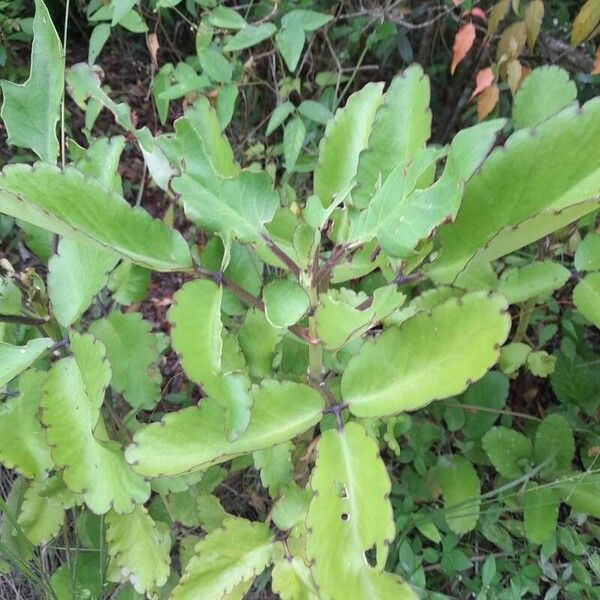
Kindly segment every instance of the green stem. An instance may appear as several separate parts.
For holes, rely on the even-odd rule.
[[[321,381],[323,374],[323,348],[322,344],[318,338],[316,318],[314,312],[318,304],[318,290],[316,286],[311,286],[308,291],[310,300],[311,310],[311,315],[308,320],[309,346],[309,364],[308,371],[309,377],[316,381]]]
[[[531,299],[524,303],[521,307],[519,316],[519,320],[513,341],[514,342],[521,342],[524,338],[531,319],[532,314],[536,304],[535,299]]]

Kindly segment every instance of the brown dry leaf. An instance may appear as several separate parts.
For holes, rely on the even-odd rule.
[[[490,13],[487,32],[489,34],[494,34],[498,28],[499,24],[505,16],[509,7],[510,0],[499,0],[493,7]]]
[[[453,51],[453,56],[451,68],[451,74],[454,74],[456,67],[464,58],[473,45],[476,35],[475,26],[471,23],[467,23],[459,29],[454,40]]]
[[[470,98],[470,100],[480,94],[494,82],[494,75],[492,67],[487,67],[479,71],[476,76],[476,83],[475,88]]]
[[[499,98],[499,87],[494,83],[486,88],[478,97],[477,108],[478,120],[481,121],[487,117],[492,111],[498,102]]]
[[[509,59],[518,57],[523,50],[527,41],[527,29],[525,24],[523,21],[519,21],[508,27],[503,33],[498,43],[496,55],[496,60],[500,61],[504,56]]]
[[[600,46],[596,51],[594,62],[593,70],[591,72],[592,75],[600,75]]]
[[[520,85],[522,78],[522,67],[520,63],[517,59],[513,59],[507,63],[507,81],[510,89],[513,96],[515,95]]]
[[[151,57],[152,63],[155,69],[158,69],[157,54],[160,47],[157,35],[156,33],[148,33],[146,40],[147,46]]]
[[[527,42],[530,53],[532,53],[537,39],[539,35],[544,14],[544,5],[542,0],[534,0],[528,4],[525,10],[524,16],[524,20],[527,30]]]
[[[582,7],[573,22],[571,37],[571,45],[576,46],[588,38],[593,36],[600,32],[600,0],[588,0]]]

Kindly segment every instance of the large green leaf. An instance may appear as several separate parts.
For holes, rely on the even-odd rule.
[[[168,528],[164,523],[156,524],[143,506],[137,506],[132,513],[124,515],[111,511],[106,516],[106,541],[110,558],[109,571],[109,579],[113,581],[129,581],[138,593],[142,594],[146,592],[150,595],[165,584],[169,576],[171,536]]]
[[[400,579],[383,572],[388,554],[388,547],[395,535],[393,512],[389,498],[391,483],[376,443],[358,423],[350,422],[340,431],[328,430],[323,433],[317,447],[317,458],[310,485],[314,493],[306,518],[307,531],[306,552],[320,597],[324,600],[339,598],[367,598],[375,600],[400,600],[417,598],[411,588]],[[371,568],[365,554],[373,548],[376,552],[376,566]]]
[[[201,401],[200,406],[188,408],[166,415],[161,422],[149,425],[136,432],[133,443],[126,449],[126,458],[138,473],[152,477],[181,474],[191,471],[204,469],[242,455],[266,448],[286,441],[305,431],[319,422],[324,403],[319,393],[308,386],[288,381],[280,382],[266,380],[261,387],[253,390],[253,405],[248,429],[232,442],[228,442],[224,434],[225,413],[222,408],[210,399]]]
[[[68,488],[75,493],[81,493],[88,508],[96,514],[104,514],[112,508],[119,513],[132,512],[137,503],[145,503],[150,493],[149,484],[133,471],[125,461],[119,444],[107,440],[100,416],[100,408],[103,402],[105,390],[110,381],[111,373],[104,346],[90,335],[82,335],[71,331],[70,344],[73,355],[60,360],[53,365],[43,386],[42,409],[42,421],[47,429],[46,436],[52,450],[52,456],[56,465],[63,469],[63,479]]]
[[[66,328],[76,321],[90,305],[93,299],[107,283],[109,273],[115,266],[119,258],[97,246],[77,241],[63,236],[59,241],[57,253],[50,258],[48,265],[48,291],[52,304],[52,310],[58,322]]]
[[[0,341],[0,386],[4,386],[15,377],[32,365],[52,344],[52,339],[48,338],[37,338],[29,341],[25,346],[16,346]]]
[[[221,306],[223,295],[223,288],[208,280],[196,280],[186,283],[175,295],[173,304],[167,315],[172,326],[171,335],[173,347],[181,355],[181,364],[188,377],[201,385],[207,394],[226,409],[226,420],[223,425],[231,441],[246,429],[250,418],[250,380],[246,374],[238,371],[229,372],[222,363],[223,343],[222,337]],[[197,310],[200,305],[203,309]]]
[[[590,321],[598,328],[600,328],[600,273],[590,273],[583,278],[575,287],[573,291],[573,301],[578,310]]]
[[[93,322],[88,331],[104,344],[112,369],[111,385],[115,391],[122,394],[127,402],[134,408],[152,409],[159,400],[161,377],[158,367],[158,353],[156,347],[156,337],[151,331],[151,324],[143,319],[141,313],[132,313],[124,314],[114,310],[105,318]]]
[[[466,266],[489,261],[530,243],[593,210],[599,204],[598,193],[600,182],[600,145],[596,142],[600,137],[600,99],[596,98],[585,104],[582,108],[570,107],[540,124],[533,130],[520,130],[513,134],[502,148],[496,149],[466,186],[464,198],[455,223],[442,227],[440,234],[442,249],[438,258],[426,271],[439,282],[452,282]]]
[[[30,76],[24,84],[17,84],[7,81],[2,81],[3,104],[0,113],[8,134],[7,143],[31,149],[45,162],[55,163],[58,154],[59,146],[56,134],[56,127],[60,113],[60,107],[64,86],[64,58],[60,41],[47,8],[42,0],[35,0],[35,15],[33,23],[34,38],[32,47]]]
[[[46,442],[45,435],[38,418],[41,395],[41,388],[47,373],[31,370],[22,374],[19,380],[19,394],[15,397],[11,398],[0,404],[0,461],[5,468],[13,469],[29,478],[41,479],[47,476],[53,466],[50,449]]]
[[[459,298],[450,298],[428,312],[421,312],[397,327],[390,327],[375,339],[364,344],[358,354],[351,359],[342,377],[342,396],[353,414],[360,417],[378,417],[417,409],[435,400],[459,394],[472,382],[481,378],[497,361],[500,347],[507,337],[511,324],[506,302],[502,297],[492,293],[474,292]]]
[[[360,154],[357,172],[357,184],[352,193],[352,202],[358,208],[366,207],[378,181],[385,181],[392,170],[399,164],[404,164],[412,159],[419,150],[423,149],[430,135],[431,125],[431,113],[429,109],[430,91],[429,80],[420,65],[413,65],[393,79],[385,94],[384,101],[377,110],[366,149]]]
[[[95,244],[119,256],[127,258],[138,264],[159,271],[185,270],[191,268],[191,256],[186,243],[179,233],[170,229],[162,222],[154,219],[143,209],[130,207],[121,196],[109,191],[100,183],[86,177],[76,169],[69,167],[63,171],[53,166],[38,163],[32,167],[24,164],[6,166],[0,177],[0,212],[4,213],[73,239]]]
[[[275,545],[272,534],[265,523],[255,523],[239,518],[227,518],[222,527],[207,535],[195,548],[195,556],[189,561],[178,585],[173,591],[171,600],[197,600],[201,599],[222,600],[229,598],[228,594],[243,582],[251,581],[272,562]]]
[[[369,83],[361,90],[350,96],[344,108],[337,110],[333,118],[328,124],[319,148],[319,161],[314,174],[314,190],[324,206],[329,206],[336,195],[346,188],[356,176],[360,153],[367,147],[372,125],[377,109],[382,101],[383,83]]]

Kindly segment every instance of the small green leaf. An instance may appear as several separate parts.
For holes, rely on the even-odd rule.
[[[225,29],[241,29],[247,26],[247,22],[238,12],[233,9],[223,5],[216,6],[208,15],[207,20],[212,26]]]
[[[464,458],[459,456],[443,456],[439,460],[435,470],[436,478],[441,487],[444,500],[444,513],[446,521],[453,532],[461,535],[472,531],[476,526],[478,520],[480,508],[480,481],[474,466]]]
[[[339,598],[377,598],[383,600],[411,600],[416,598],[410,587],[399,578],[383,571],[388,553],[388,547],[395,534],[392,506],[389,500],[391,484],[376,443],[357,422],[350,422],[340,431],[331,428],[323,433],[317,446],[317,457],[310,484],[314,493],[306,519],[307,532],[306,553],[319,595],[324,600]],[[366,558],[366,552],[375,550],[376,567],[371,567]]]
[[[555,472],[569,469],[575,454],[575,444],[573,432],[566,419],[561,414],[554,414],[545,418],[540,425],[536,433],[534,448],[534,456],[538,465],[549,461],[549,463],[542,471],[543,475],[548,476]]]
[[[286,101],[281,104],[277,106],[271,115],[267,126],[266,135],[268,136],[280,126],[295,109],[294,105],[290,101]]]
[[[523,494],[523,508],[524,526],[525,534],[529,542],[536,544],[541,544],[550,539],[556,530],[560,500],[552,488],[539,486],[531,482]]]
[[[154,592],[166,583],[169,575],[171,537],[168,527],[155,523],[143,506],[137,506],[131,514],[121,515],[112,511],[106,515],[106,541],[110,558],[109,571],[109,579],[116,582],[129,581],[137,592],[141,594]]]
[[[293,27],[282,27],[277,33],[275,37],[275,43],[286,65],[291,72],[295,71],[301,56],[305,41],[305,33],[301,28]]]
[[[255,467],[260,470],[261,481],[264,487],[268,489],[271,497],[276,498],[282,488],[290,482],[293,468],[292,461],[292,454],[293,446],[289,441],[284,443],[258,451],[253,454],[253,458]]]
[[[482,446],[491,462],[498,473],[508,479],[516,479],[523,475],[525,465],[531,460],[533,451],[531,442],[528,437],[519,432],[503,427],[493,427],[482,437]]]
[[[122,27],[129,31],[133,33],[144,33],[148,31],[148,27],[143,19],[139,13],[135,10],[130,10],[120,19],[118,24]]]
[[[191,268],[191,258],[188,246],[182,236],[177,232],[168,228],[162,221],[154,220],[145,210],[130,207],[122,197],[109,191],[97,181],[87,178],[76,169],[68,167],[63,171],[49,165],[38,163],[32,167],[24,164],[13,165],[5,167],[0,178],[0,211],[75,240],[91,243],[149,268],[161,271],[184,270]]]
[[[28,478],[43,479],[53,469],[53,463],[48,445],[38,417],[41,394],[41,387],[46,377],[46,373],[30,370],[21,375],[19,380],[18,395],[0,403],[0,461],[5,468],[15,470]]]
[[[165,416],[162,422],[149,425],[139,430],[134,436],[134,443],[127,448],[126,455],[128,461],[137,472],[152,477],[180,474],[204,469],[242,455],[254,452],[287,441],[302,433],[320,421],[324,403],[319,393],[305,385],[288,381],[281,383],[267,380],[253,392],[253,404],[249,426],[234,442],[227,442],[224,433],[225,413],[217,404],[210,400],[203,400],[198,407],[186,408]]]
[[[263,312],[258,309],[252,309],[247,312],[238,336],[240,346],[246,358],[251,376],[258,378],[267,377],[272,374],[274,360],[277,348],[283,337],[285,330],[271,325]]]
[[[148,289],[150,281],[151,271],[124,259],[112,272],[109,279],[108,286],[112,293],[113,299],[120,304],[127,306],[141,301],[145,299]]]
[[[111,375],[110,366],[106,359],[104,346],[90,335],[81,335],[73,331],[70,337],[70,345],[73,355],[60,360],[53,365],[43,387],[41,406],[42,410],[42,421],[46,428],[46,435],[55,464],[63,470],[63,479],[68,488],[75,493],[81,493],[88,508],[96,514],[103,514],[112,509],[120,513],[131,512],[138,503],[143,503],[149,498],[150,486],[126,464],[119,444],[108,440],[100,416],[100,410]]]
[[[295,9],[285,14],[282,18],[281,22],[283,27],[290,28],[297,28],[307,32],[312,32],[331,21],[333,17],[330,15],[311,10],[299,9]]]
[[[475,292],[459,298],[450,298],[428,313],[420,312],[397,328],[390,327],[372,341],[365,343],[357,355],[351,359],[343,375],[341,384],[342,394],[352,413],[360,417],[376,417],[417,409],[435,400],[452,396],[461,392],[472,382],[482,377],[497,361],[499,348],[506,338],[510,327],[510,318],[507,314],[505,300],[498,295]]]
[[[50,338],[38,338],[29,341],[25,346],[16,346],[0,341],[0,386],[4,386],[15,377],[28,368],[51,346],[53,342]]]
[[[265,286],[263,293],[265,308],[265,315],[268,321],[275,327],[287,327],[296,323],[305,315],[309,308],[310,304],[309,298],[305,290],[298,284],[287,279],[278,279],[271,282]]]
[[[560,498],[576,511],[590,515],[596,518],[600,518],[600,474],[583,472],[585,473],[572,473],[559,484],[553,486]]]
[[[257,26],[248,25],[239,30],[227,43],[223,49],[226,52],[235,52],[252,47],[269,38],[274,34],[277,29],[276,26],[271,23],[263,23]]]
[[[272,534],[266,524],[257,522],[253,523],[244,519],[234,517],[225,519],[223,527],[212,532],[200,541],[195,549],[195,555],[188,563],[179,583],[170,596],[171,600],[197,600],[201,598],[230,598],[227,594],[243,582],[251,581],[266,568],[272,561],[275,547]]]
[[[552,374],[555,370],[556,358],[545,351],[536,351],[530,353],[527,357],[527,366],[530,372],[535,376],[545,378]]]
[[[575,287],[573,291],[573,301],[578,310],[590,321],[597,327],[600,328],[600,273],[590,273],[583,278]]]
[[[564,286],[571,276],[570,272],[566,267],[551,261],[536,261],[522,267],[509,269],[502,274],[497,291],[505,297],[510,304],[521,302],[534,298],[543,298]]]
[[[312,100],[305,100],[298,106],[298,112],[303,116],[317,123],[326,125],[333,116],[331,112],[327,107],[320,103]]]
[[[469,439],[480,439],[490,428],[499,416],[494,410],[502,410],[505,406],[509,390],[509,382],[506,376],[496,371],[490,371],[484,377],[470,386],[460,399],[461,403],[467,406],[472,406],[473,410],[466,410],[463,431],[465,436]],[[490,410],[476,410],[478,408]]]
[[[106,42],[110,36],[111,26],[107,23],[100,23],[94,27],[90,36],[88,51],[88,64],[94,64],[98,56],[102,50]]]
[[[288,171],[292,171],[301,152],[306,132],[304,124],[301,118],[297,117],[287,123],[284,129],[283,142],[283,146],[286,170]]]
[[[59,146],[56,131],[64,85],[64,58],[60,41],[47,8],[42,0],[35,0],[35,15],[33,23],[33,42],[31,56],[31,69],[29,77],[25,83],[19,84],[7,81],[2,81],[3,104],[0,113],[8,134],[7,142],[20,147],[31,148],[44,162],[55,163],[58,154]]]
[[[319,596],[312,580],[311,574],[309,569],[300,558],[283,558],[276,563],[272,571],[272,590],[283,600],[318,600]]]
[[[22,310],[22,297],[21,292],[13,280],[9,277],[0,276],[0,314],[5,315],[20,315]]]
[[[231,82],[233,67],[222,54],[213,48],[203,48],[198,53],[198,57],[202,68],[211,79],[213,81],[220,83],[227,83]]]
[[[514,342],[501,347],[499,364],[502,371],[509,375],[515,372],[526,363],[528,357],[532,350],[529,345],[521,342]]]
[[[513,121],[516,130],[525,127],[533,127],[557,113],[564,108],[575,102],[577,95],[575,83],[569,80],[569,74],[564,70],[556,66],[544,66],[533,70],[523,81],[514,99],[513,106]]]
[[[580,243],[577,248],[574,261],[575,268],[579,271],[589,271],[600,270],[600,233],[592,232],[585,237]]]
[[[158,367],[158,356],[155,336],[151,331],[151,324],[144,320],[139,312],[124,314],[113,310],[107,317],[93,322],[88,331],[105,345],[108,358],[112,367],[111,385],[115,391],[123,395],[126,401],[134,408],[151,410],[159,400],[161,376]]]
[[[207,534],[223,526],[224,519],[230,516],[222,506],[218,498],[212,494],[204,492],[199,494],[196,501],[197,507],[198,519],[202,528]]]

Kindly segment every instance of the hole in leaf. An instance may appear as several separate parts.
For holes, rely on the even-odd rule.
[[[349,516],[348,513],[342,513],[341,516],[342,521],[346,522],[347,521],[349,520]]]
[[[365,557],[366,562],[372,567],[376,567],[377,563],[376,552],[376,547],[374,544],[371,548],[366,551],[364,555]]]

